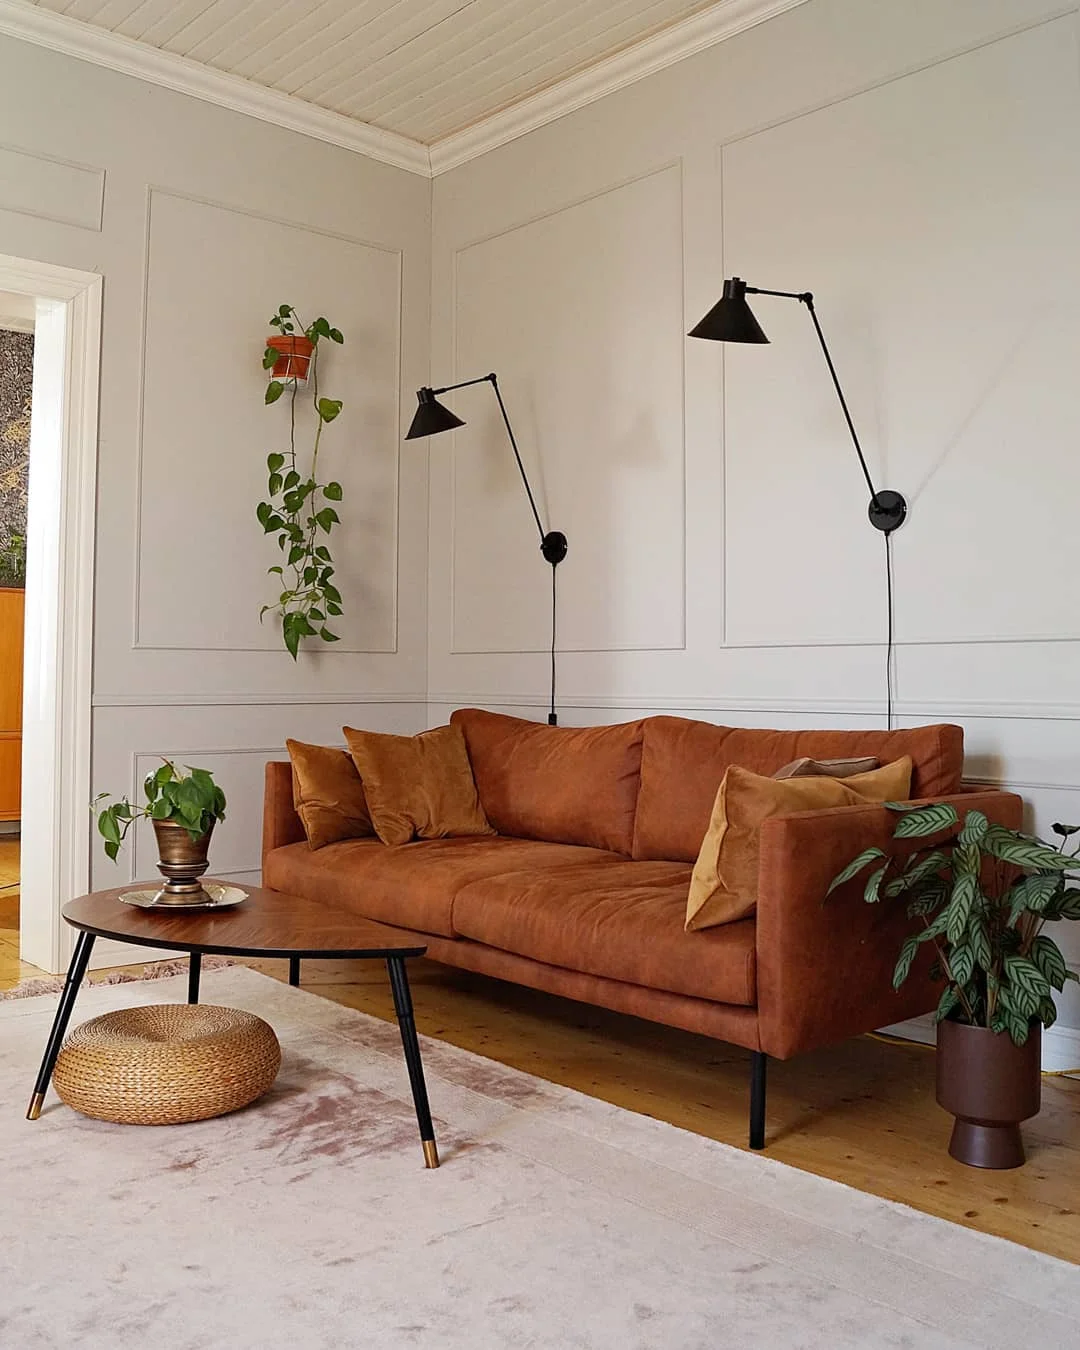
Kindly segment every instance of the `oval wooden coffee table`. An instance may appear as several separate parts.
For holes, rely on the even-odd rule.
[[[290,984],[298,985],[301,958],[381,959],[386,960],[423,1148],[426,1167],[438,1167],[438,1157],[413,1012],[405,961],[425,954],[427,946],[378,923],[291,894],[245,885],[248,898],[235,908],[186,913],[147,909],[122,903],[118,896],[140,887],[136,884],[90,894],[69,902],[62,910],[65,921],[80,931],[26,1117],[34,1121],[39,1115],[95,940],[99,935],[135,945],[189,952],[188,1003],[198,1003],[202,954],[287,958],[290,963]]]

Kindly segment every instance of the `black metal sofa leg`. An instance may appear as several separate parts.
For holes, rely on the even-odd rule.
[[[763,1150],[765,1145],[766,1081],[768,1057],[763,1051],[751,1052],[750,1116],[749,1135],[749,1147],[753,1150]]]

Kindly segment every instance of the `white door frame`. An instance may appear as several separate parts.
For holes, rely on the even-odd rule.
[[[94,559],[102,280],[101,275],[0,254],[0,289],[36,299],[35,351],[31,429],[24,672],[20,942],[22,959],[53,972],[65,969],[71,952],[71,933],[60,917],[63,902],[89,890]]]

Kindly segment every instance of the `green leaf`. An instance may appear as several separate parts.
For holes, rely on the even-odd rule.
[[[329,532],[333,524],[340,520],[335,510],[331,507],[324,507],[314,515],[314,519],[320,528],[325,532]]]
[[[1035,938],[1030,951],[1030,959],[1054,989],[1062,990],[1068,978],[1068,968],[1061,952],[1056,943],[1047,935],[1041,934]]]
[[[1046,997],[1040,1004],[1035,1014],[1046,1028],[1052,1027],[1055,1023],[1057,1019],[1057,1008],[1053,997]]]
[[[323,590],[327,599],[335,604],[340,605],[342,602],[342,597],[335,587],[324,583]]]
[[[272,368],[280,358],[280,352],[272,346],[267,345],[262,360],[262,366],[264,370],[268,370]]]
[[[277,401],[281,397],[285,390],[284,382],[273,380],[268,383],[264,398],[264,404],[269,405]]]
[[[331,328],[329,335],[331,340],[338,344],[342,344],[344,340],[341,332],[336,328]]]
[[[106,841],[112,842],[119,846],[121,838],[119,825],[115,815],[115,808],[108,808],[99,814],[98,823],[99,831]]]
[[[326,398],[320,398],[316,406],[319,417],[325,423],[329,423],[336,419],[343,407],[343,401]]]
[[[1019,1047],[1024,1045],[1028,1038],[1030,1030],[1030,1023],[1029,1018],[1017,1013],[1010,1009],[1005,1009],[1003,1015],[1003,1020],[1006,1030],[1015,1044]]]
[[[326,608],[328,615],[335,617],[339,616],[343,613],[342,609],[337,603],[327,601]]]
[[[283,319],[288,318],[293,312],[293,308],[291,305],[281,304],[277,312],[279,317]]]
[[[885,853],[880,848],[872,847],[863,851],[834,877],[826,893],[826,897],[840,886],[853,878],[865,867],[870,863],[886,857]]]
[[[946,933],[950,943],[956,944],[961,941],[967,928],[979,889],[978,876],[971,873],[964,873],[955,880],[946,912]]]
[[[880,890],[881,884],[889,865],[888,861],[872,873],[868,879],[864,891],[864,902],[869,903],[876,903],[880,898]]]
[[[1060,823],[1053,823],[1051,827],[1053,832],[1064,838],[1067,838],[1074,834],[1080,832],[1080,826],[1074,825],[1068,825]]]
[[[938,881],[920,883],[918,889],[907,905],[907,912],[909,917],[920,917],[931,913],[943,903],[949,890],[943,881]]]
[[[932,1019],[935,1024],[945,1020],[959,1003],[959,993],[955,986],[950,984],[944,989]]]
[[[982,913],[973,910],[968,930],[968,940],[970,944],[976,967],[985,971],[990,969],[993,964],[993,957],[988,926]]]
[[[300,476],[295,469],[292,469],[286,474],[283,485],[286,490],[290,490],[296,486],[300,481]]]
[[[267,456],[267,468],[269,472],[277,472],[284,466],[285,460],[285,455],[278,453],[272,453]]]
[[[260,502],[257,507],[256,513],[258,521],[265,528],[268,521],[273,511],[272,505],[267,502]]]
[[[978,845],[985,835],[989,825],[989,821],[984,813],[976,809],[972,809],[967,812],[963,827],[958,837],[961,844],[972,845]]]
[[[267,569],[267,573],[272,575],[275,574],[281,576],[283,575],[283,567],[275,565]]]
[[[1033,870],[1061,872],[1080,868],[1080,862],[1068,855],[1061,853],[1047,845],[1001,826],[993,825],[987,831],[982,845],[983,849],[1002,861]]]
[[[914,937],[908,937],[903,944],[895,967],[892,980],[893,988],[898,989],[907,978],[918,949],[918,940]]]
[[[1061,882],[1060,874],[1025,876],[1017,881],[1007,893],[1005,898],[1010,906],[1009,926],[1014,927],[1022,915],[1027,912],[1039,914],[1043,913],[1059,889]]]
[[[319,631],[319,635],[325,642],[335,642],[339,640],[338,636],[330,631],[326,627],[322,627]]]
[[[894,838],[907,838],[922,837],[934,834],[958,824],[958,817],[954,808],[948,803],[934,803],[910,810],[899,819],[894,834]]]
[[[296,621],[300,617],[295,614],[287,614],[283,621],[283,637],[285,645],[293,660],[297,659],[299,644],[302,635]]]
[[[323,494],[326,499],[332,501],[342,501],[343,492],[340,483],[333,481],[324,486]]]
[[[104,850],[107,856],[114,862],[116,862],[120,846],[118,842],[107,840],[104,845]]]
[[[1029,1004],[1032,1013],[1042,998],[1050,994],[1050,983],[1032,960],[1014,954],[1004,957],[1004,972],[1014,993],[1023,996],[1025,1005]]]
[[[312,323],[310,331],[322,337],[330,337],[330,326],[325,317],[320,316]]]
[[[949,954],[949,968],[954,982],[962,988],[968,984],[974,972],[975,960],[974,953],[970,945],[966,943],[960,943],[954,946]]]
[[[292,566],[299,562],[305,555],[305,550],[302,544],[294,544],[290,549],[288,557],[288,564]]]
[[[325,546],[321,544],[315,547],[314,554],[317,558],[324,561],[330,561],[331,557],[329,550]]]
[[[172,815],[174,808],[173,804],[167,797],[161,797],[153,803],[150,809],[150,814],[152,819],[159,820],[168,819]]]
[[[283,479],[280,473],[271,473],[268,479],[268,492],[271,497],[275,496],[281,491]]]
[[[1070,888],[1063,892],[1054,906],[1054,917],[1072,920],[1080,919],[1080,889]]]

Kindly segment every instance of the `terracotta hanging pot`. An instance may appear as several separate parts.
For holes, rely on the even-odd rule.
[[[949,1148],[950,1156],[967,1165],[993,1169],[1016,1168],[1026,1161],[1019,1123],[1039,1113],[1041,1102],[1041,1023],[1033,1021],[1026,1044],[1017,1047],[1007,1033],[996,1033],[984,1028],[947,1020],[939,1024],[937,1034],[937,1101],[956,1117]]]
[[[266,339],[266,346],[273,349],[279,353],[279,357],[272,368],[271,374],[273,379],[281,381],[295,380],[302,383],[306,381],[313,349],[313,342],[302,334],[294,335],[275,335]]]

